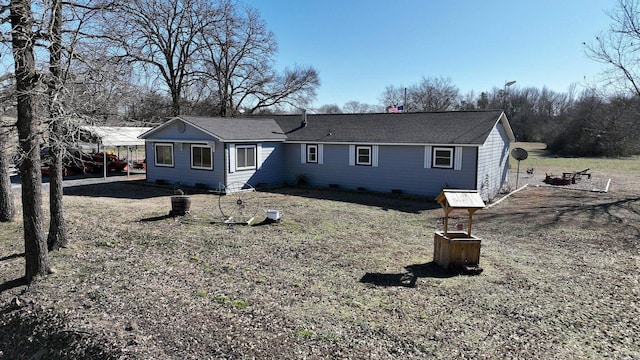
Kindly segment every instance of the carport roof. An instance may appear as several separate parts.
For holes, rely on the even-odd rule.
[[[144,146],[145,144],[144,139],[139,139],[138,136],[150,130],[150,127],[119,127],[97,126],[82,126],[81,129],[90,133],[93,137],[97,138],[99,143],[104,146]]]

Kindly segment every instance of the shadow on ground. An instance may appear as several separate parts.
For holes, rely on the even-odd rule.
[[[173,189],[168,187],[161,187],[156,185],[150,184],[143,180],[130,180],[126,181],[118,181],[91,183],[84,184],[80,183],[64,187],[64,195],[76,196],[99,197],[123,198],[130,199],[144,199],[167,196],[173,195]]]
[[[267,189],[261,191],[287,195],[298,196],[307,198],[327,200],[344,202],[358,204],[367,206],[378,207],[384,210],[394,210],[409,213],[419,213],[426,210],[437,209],[441,207],[433,199],[426,197],[379,193],[362,191],[357,191],[334,189],[329,189],[306,187],[281,187],[283,188]]]
[[[361,283],[373,284],[377,286],[394,287],[415,287],[416,283],[419,278],[448,278],[459,275],[457,274],[459,273],[446,271],[433,261],[423,264],[415,264],[404,267],[408,272],[398,273],[366,273],[360,280]]]

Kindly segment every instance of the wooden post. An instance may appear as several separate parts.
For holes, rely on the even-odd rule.
[[[469,214],[468,229],[467,234],[469,238],[471,237],[472,219],[473,215],[477,209],[468,209]]]

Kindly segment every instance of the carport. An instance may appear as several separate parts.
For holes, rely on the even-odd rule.
[[[132,147],[135,151],[136,160],[138,160],[138,147],[145,145],[144,139],[139,139],[138,136],[150,130],[150,127],[119,127],[97,126],[87,126],[80,127],[82,131],[89,134],[90,137],[98,147],[97,148],[98,152],[102,151],[105,155],[103,158],[103,177],[107,178],[107,148],[115,148],[118,158],[120,158],[120,148],[126,148],[127,154],[126,160],[131,164]],[[127,166],[127,177],[130,173],[130,166]]]

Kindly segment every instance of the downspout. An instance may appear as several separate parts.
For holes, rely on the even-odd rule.
[[[229,165],[229,161],[228,152],[229,152],[228,148],[228,144],[225,142],[223,142],[223,164],[224,169],[223,174],[223,184],[226,188],[227,182]]]

